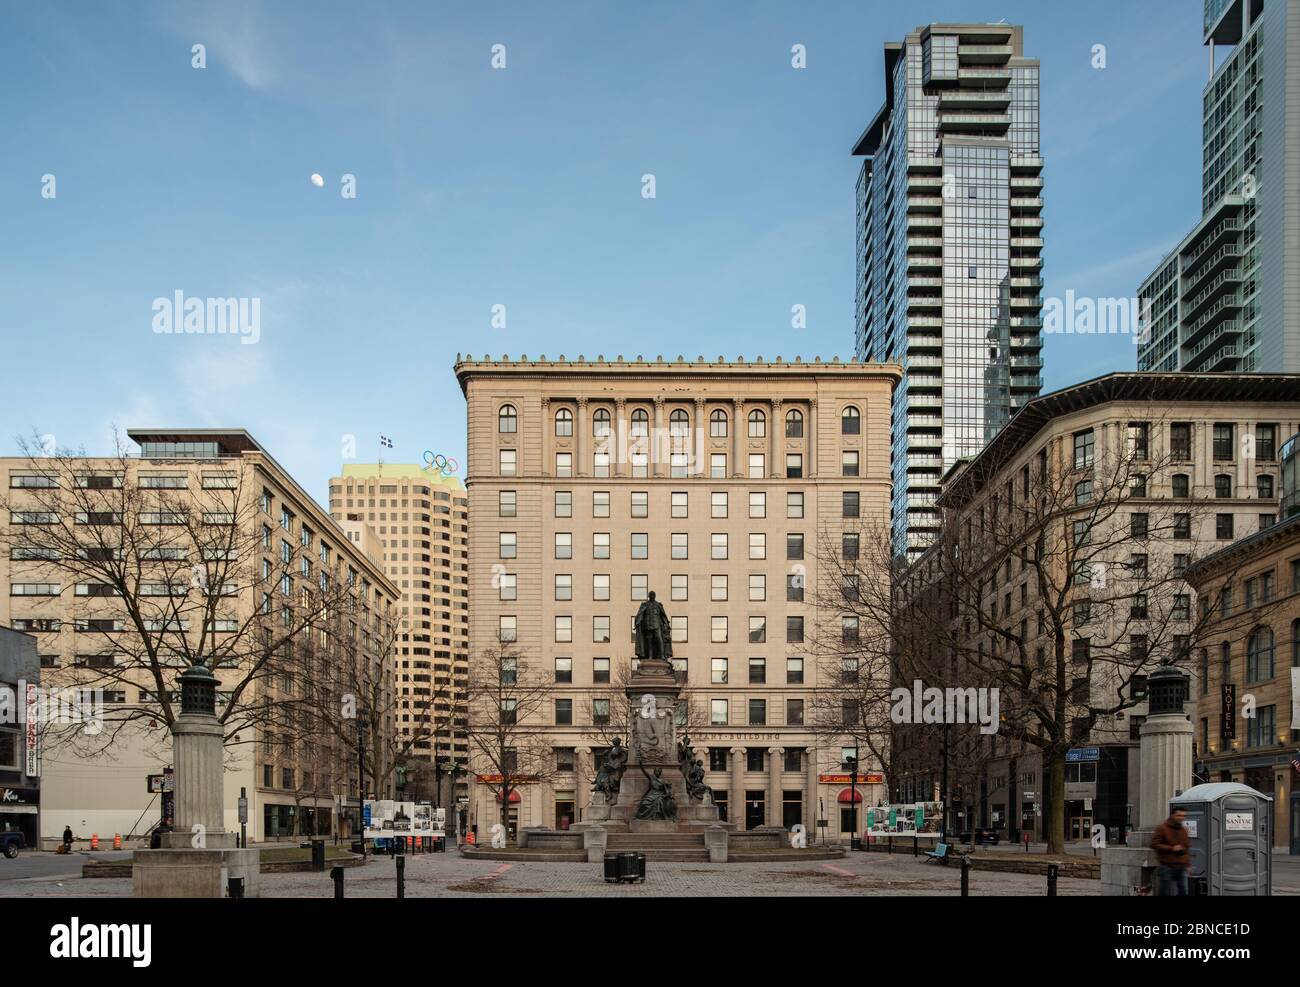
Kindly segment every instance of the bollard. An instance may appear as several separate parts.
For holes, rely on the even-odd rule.
[[[969,895],[969,860],[968,856],[963,854],[960,858],[961,868],[961,896],[965,897]]]
[[[891,835],[888,840],[888,852],[892,855],[894,849],[893,838]]]
[[[1047,868],[1047,896],[1052,897],[1057,896],[1057,882],[1059,870],[1058,864],[1050,863]]]
[[[396,858],[396,883],[397,899],[404,900],[404,875],[405,855],[398,855]]]
[[[1029,852],[1030,838],[1030,834],[1027,830],[1024,834],[1024,840],[1023,838],[1025,852],[1028,853]]]
[[[337,900],[344,898],[344,869],[341,865],[331,868],[330,875],[334,883],[334,898]]]
[[[228,880],[228,897],[232,899],[244,899],[244,879],[240,877],[230,877]]]
[[[913,838],[913,855],[914,857],[918,855],[918,837],[914,833]]]

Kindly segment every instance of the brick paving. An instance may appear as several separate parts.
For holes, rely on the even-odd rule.
[[[454,853],[407,858],[406,897],[643,897],[648,896],[731,897],[953,895],[960,893],[960,868],[926,863],[907,855],[853,853],[834,861],[728,864],[648,862],[645,885],[616,885],[603,882],[600,865],[588,864],[467,860]],[[51,877],[0,882],[0,897],[102,897],[130,896],[130,880]],[[386,856],[344,872],[347,897],[395,897],[395,863]],[[262,878],[262,897],[332,897],[332,883],[327,873],[269,874]],[[1046,879],[1036,876],[971,871],[971,895],[1046,895]],[[1063,878],[1057,883],[1059,895],[1100,895],[1100,881]]]

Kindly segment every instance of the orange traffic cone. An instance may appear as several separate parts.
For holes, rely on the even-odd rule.
[[[120,833],[114,833],[113,850],[122,850],[122,838]]]
[[[97,834],[92,834],[90,848],[93,851],[98,850],[99,846],[99,839]]]

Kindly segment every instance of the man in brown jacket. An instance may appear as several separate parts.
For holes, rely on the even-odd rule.
[[[1166,820],[1157,826],[1152,834],[1151,846],[1158,856],[1158,893],[1162,896],[1188,896],[1188,872],[1190,868],[1190,837],[1184,822],[1186,815],[1184,810],[1175,807]]]

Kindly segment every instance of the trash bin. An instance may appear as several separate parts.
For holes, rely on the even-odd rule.
[[[635,882],[645,882],[645,857],[644,853],[625,852],[619,854],[618,875],[620,881]]]
[[[1185,811],[1191,852],[1189,887],[1211,896],[1267,896],[1271,894],[1271,862],[1272,848],[1271,827],[1272,797],[1238,783],[1211,783],[1192,787],[1169,801],[1170,810],[1180,808]]]
[[[610,853],[606,853],[603,858],[604,868],[604,880],[608,883],[616,883],[619,879],[619,870],[620,864],[619,855]]]
[[[357,840],[351,842],[350,849],[353,854],[362,854],[364,851],[364,846],[363,841]]]

